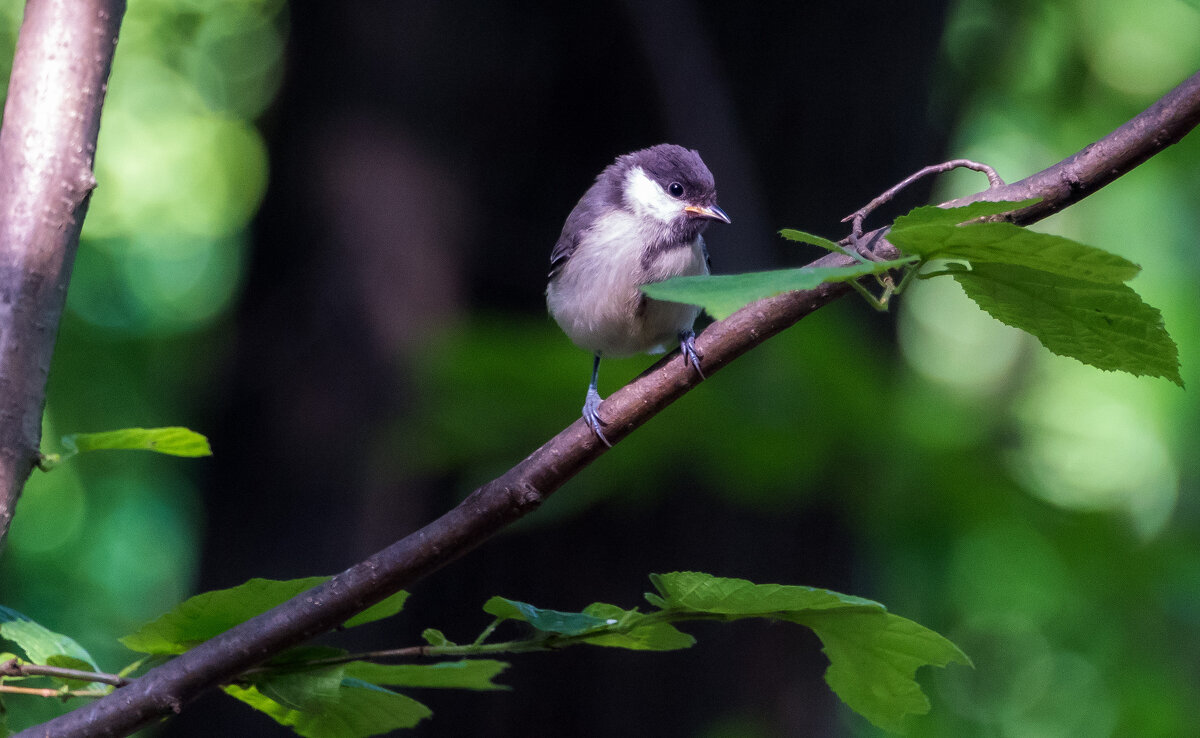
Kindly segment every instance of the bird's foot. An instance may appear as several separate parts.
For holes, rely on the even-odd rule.
[[[680,331],[679,338],[681,352],[686,362],[691,364],[702,379],[706,379],[700,365],[701,354],[697,350],[695,344],[695,334],[692,330]]]
[[[602,400],[596,388],[593,386],[588,389],[582,411],[582,415],[585,421],[601,441],[607,446],[611,448],[612,444],[607,440],[600,427],[607,424],[599,416],[598,409]]]

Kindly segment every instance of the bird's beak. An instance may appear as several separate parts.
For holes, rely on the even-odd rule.
[[[687,205],[682,210],[693,217],[705,218],[722,221],[728,224],[732,222],[729,217],[721,208],[714,204],[710,206]]]

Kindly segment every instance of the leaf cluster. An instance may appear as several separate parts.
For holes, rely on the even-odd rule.
[[[1126,283],[1139,273],[1140,267],[1115,254],[1062,237],[1036,232],[995,218],[1034,204],[1036,200],[1017,202],[978,202],[959,208],[920,207],[896,219],[886,236],[904,255],[894,260],[864,261],[853,251],[857,263],[843,267],[810,267],[737,275],[678,278],[642,287],[645,294],[658,299],[701,305],[717,319],[723,319],[746,304],[792,290],[807,290],[827,282],[849,282],[876,306],[884,308],[890,295],[899,294],[911,278],[953,277],[973,301],[999,321],[1032,334],[1050,351],[1105,370],[1119,370],[1138,376],[1162,377],[1182,386],[1177,346],[1166,331],[1160,311],[1144,302]],[[780,233],[789,240],[808,242],[839,253],[843,248],[830,240],[787,228]],[[874,299],[858,282],[871,275],[884,285],[883,299]],[[902,274],[898,287],[888,274],[893,272]],[[931,263],[942,267],[925,271]]]
[[[947,639],[916,623],[888,612],[883,605],[866,599],[810,587],[766,584],[693,572],[650,575],[656,592],[645,594],[648,611],[597,602],[577,612],[547,609],[504,597],[492,597],[482,607],[493,619],[471,643],[456,644],[435,628],[423,631],[425,645],[357,655],[332,646],[304,645],[284,652],[223,688],[226,693],[309,738],[353,738],[413,727],[433,713],[424,704],[399,690],[442,688],[477,690],[507,689],[493,680],[510,665],[486,656],[553,650],[579,645],[646,651],[667,651],[692,647],[696,639],[675,625],[696,620],[727,622],[758,617],[805,626],[815,631],[830,662],[825,680],[847,705],[884,729],[901,730],[906,716],[926,713],[931,706],[914,677],[923,665],[971,664],[966,655]],[[315,577],[285,581],[254,579],[234,588],[196,595],[120,641],[145,657],[126,669],[127,673],[176,655],[327,580]],[[50,631],[16,612],[0,607],[0,636],[14,643],[32,663],[66,663],[96,671],[95,662],[73,640]],[[344,623],[350,628],[397,614],[403,608],[408,594],[401,591]],[[510,641],[491,640],[498,628],[512,622],[523,624],[524,636]],[[394,663],[420,657],[423,663]]]

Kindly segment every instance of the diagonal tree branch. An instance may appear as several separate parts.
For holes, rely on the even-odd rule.
[[[1011,221],[1019,225],[1027,225],[1047,217],[1083,199],[1121,176],[1170,145],[1176,143],[1200,123],[1200,72],[1194,74],[1138,115],[1109,134],[1062,161],[1018,182],[994,188],[950,202],[946,206],[961,206],[976,201],[1015,201],[1041,197],[1041,202],[1013,214]]]
[[[92,169],[102,106],[125,0],[29,0],[18,39],[0,136],[0,542],[8,530],[19,495],[35,463],[39,447],[46,380],[75,253],[94,180]]]
[[[485,485],[440,518],[313,589],[202,644],[96,702],[19,734],[25,736],[117,736],[143,727],[277,653],[336,626],[363,609],[467,553],[508,524],[529,513],[579,471],[608,450],[579,419],[502,476]],[[1045,201],[1019,214],[1019,223],[1033,223],[1079,200],[1180,138],[1200,121],[1200,77],[1198,73],[1129,123],[1075,155],[1023,181],[988,190],[988,199],[1020,200],[1040,196]],[[811,291],[786,293],[757,302],[708,328],[697,340],[708,378],[741,355],[850,291],[846,284],[825,284]],[[603,403],[609,439],[616,443],[703,380],[672,353]],[[898,255],[885,238],[886,228],[863,235],[862,242],[884,258]],[[832,253],[813,264],[823,266],[850,265],[850,257]]]

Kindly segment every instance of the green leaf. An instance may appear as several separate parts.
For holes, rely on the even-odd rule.
[[[272,666],[285,666],[327,659],[342,657],[349,653],[345,649],[321,645],[301,645],[284,651],[269,659],[266,663]]]
[[[691,647],[696,642],[694,637],[680,631],[669,623],[651,620],[636,610],[625,610],[614,605],[603,603],[595,603],[585,608],[584,613],[600,618],[617,622],[613,629],[584,637],[583,642],[597,646],[621,648],[633,650],[667,651]]]
[[[719,578],[705,573],[685,572],[650,576],[662,597],[651,597],[669,611],[716,614],[731,620],[746,617],[768,617],[810,626],[821,640],[830,663],[825,680],[844,702],[877,726],[898,731],[906,715],[927,713],[930,704],[914,679],[916,669],[924,665],[944,666],[951,662],[970,664],[969,659],[947,639],[913,622],[887,612],[884,606],[874,601],[810,587],[754,583],[740,579]]]
[[[46,665],[61,668],[70,669],[78,671],[97,671],[95,665],[83,659],[67,655],[59,654],[47,657]],[[50,677],[53,681],[66,685],[72,689],[82,689],[96,683],[90,680],[82,679],[70,679],[59,677]]]
[[[701,306],[717,320],[725,319],[742,307],[758,300],[791,291],[812,289],[826,282],[845,282],[871,274],[879,274],[915,263],[915,258],[907,257],[893,261],[860,263],[844,267],[809,267],[732,275],[676,277],[666,281],[642,286],[641,290],[652,298]]]
[[[795,229],[783,229],[778,233],[784,238],[793,241],[805,243],[817,246],[834,253],[846,253],[844,249],[836,243],[830,240],[820,236]]]
[[[84,669],[92,671],[100,671],[95,661],[85,649],[68,636],[51,631],[19,612],[4,606],[0,606],[0,637],[13,643],[23,650],[29,662],[42,665],[57,665],[51,662],[58,659],[59,665],[74,664],[70,668],[79,668],[82,663]],[[71,661],[62,661],[63,656]]]
[[[824,678],[830,687],[846,704],[878,727],[899,732],[907,715],[926,714],[930,708],[929,701],[914,678],[917,668],[926,665],[944,667],[950,663],[970,664],[969,658],[949,640],[914,622],[886,612],[847,611],[822,613],[790,614],[785,619],[811,628],[822,642],[824,652],[831,661]]]
[[[1039,202],[1040,197],[1021,201],[977,201],[961,207],[951,208],[944,208],[936,206],[921,206],[898,218],[894,222],[892,228],[906,228],[931,225],[957,225],[985,217],[1012,212],[1023,209]]]
[[[1117,255],[1062,237],[1033,231],[1005,222],[995,222],[958,225],[952,222],[929,222],[929,218],[915,218],[910,214],[897,219],[887,238],[906,253],[918,255],[924,259],[962,259],[974,264],[985,263],[1017,265],[1092,282],[1118,284],[1132,279],[1140,270],[1139,266]],[[956,213],[967,208],[946,211],[938,208],[923,208],[913,212],[928,210]]]
[[[255,578],[235,587],[203,593],[190,598],[163,615],[119,641],[127,647],[136,652],[161,655],[179,654],[291,598],[328,580],[327,576],[281,581]]]
[[[716,577],[710,574],[694,572],[678,572],[667,574],[651,574],[650,579],[663,597],[651,602],[664,609],[728,615],[736,617],[768,617],[790,612],[855,609],[882,612],[886,611],[883,605],[870,600],[822,589],[794,585],[758,584],[742,579]]]
[[[224,690],[232,696],[267,714],[281,724],[292,727],[297,734],[311,738],[363,738],[399,729],[411,728],[432,714],[427,707],[411,698],[357,679],[347,678],[342,681],[333,697],[314,699],[304,711],[285,706],[268,697],[254,687],[225,686]]]
[[[69,449],[80,452],[99,450],[147,450],[170,455],[186,457],[199,457],[211,455],[211,449],[205,436],[183,427],[131,428],[94,433],[81,433],[65,436],[62,440],[63,445]]]
[[[235,587],[203,593],[190,598],[163,615],[120,640],[126,647],[138,652],[159,655],[176,655],[288,600],[327,581],[331,577],[308,577],[291,580],[274,580],[255,578]],[[348,620],[344,626],[351,627],[393,615],[403,607],[408,594],[401,591]]]
[[[1124,284],[1102,284],[1011,265],[977,263],[970,271],[959,269],[952,272],[966,293],[984,310],[1003,323],[1031,333],[1050,351],[1105,370],[1119,370],[1138,376],[1164,377],[1182,387],[1177,346],[1166,331],[1158,310],[1144,303],[1137,293]]]
[[[581,634],[610,624],[605,619],[582,613],[566,612],[540,608],[521,602],[496,596],[488,600],[483,607],[484,611],[498,618],[522,621],[541,631],[569,636]]]
[[[495,660],[473,659],[427,664],[381,664],[359,661],[348,663],[345,675],[376,684],[415,688],[452,688],[476,690],[506,690],[510,687],[494,683],[492,679],[508,667],[507,663]]]
[[[342,627],[354,627],[378,620],[393,616],[401,611],[408,596],[408,592],[401,590],[373,606],[346,621]]]
[[[253,685],[265,696],[285,707],[295,710],[308,711],[320,709],[322,701],[337,699],[345,670],[344,664],[313,667],[298,671],[289,671],[272,673],[254,678]]]
[[[430,646],[454,646],[456,644],[448,639],[439,629],[429,628],[422,632],[421,636]]]

